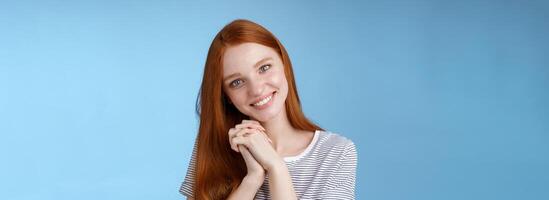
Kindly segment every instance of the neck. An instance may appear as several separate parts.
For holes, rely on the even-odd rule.
[[[280,113],[272,119],[265,122],[261,122],[262,126],[266,129],[266,132],[273,143],[273,146],[277,152],[281,152],[285,150],[290,148],[294,143],[295,139],[297,135],[300,131],[292,127],[287,116],[284,108]]]

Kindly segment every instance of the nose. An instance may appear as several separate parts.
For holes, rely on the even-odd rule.
[[[250,96],[254,97],[258,97],[263,94],[265,89],[264,85],[264,81],[260,78],[262,77],[256,77],[258,78],[250,79],[249,83],[248,92]]]

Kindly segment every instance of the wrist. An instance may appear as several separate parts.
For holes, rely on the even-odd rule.
[[[264,181],[264,176],[260,176],[247,174],[243,179],[241,184],[244,185],[246,185],[250,187],[258,189],[263,183]]]
[[[267,172],[269,175],[270,176],[274,174],[287,173],[288,171],[286,164],[283,162],[281,163],[277,163],[269,167],[269,169],[267,169]]]

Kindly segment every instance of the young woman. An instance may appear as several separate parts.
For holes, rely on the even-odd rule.
[[[354,199],[354,192],[357,155],[354,143],[345,137],[323,130],[306,118],[302,112],[290,60],[285,49],[276,37],[262,26],[247,20],[235,20],[224,27],[214,38],[208,53],[197,108],[200,119],[199,130],[186,176],[179,191],[189,199],[331,199]]]

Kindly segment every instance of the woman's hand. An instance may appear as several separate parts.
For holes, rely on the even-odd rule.
[[[254,123],[244,122],[241,124],[239,124],[229,130],[229,141],[232,149],[236,151],[236,152],[240,152],[244,160],[247,167],[247,174],[245,180],[251,183],[257,184],[261,185],[263,183],[265,176],[265,170],[256,160],[249,151],[248,148],[242,145],[233,144],[231,138],[237,136],[249,134],[245,131],[241,131],[241,129],[253,129],[266,130],[261,126]]]
[[[253,157],[264,169],[268,171],[273,168],[284,164],[283,160],[274,149],[270,140],[264,131],[266,130],[256,121],[250,120],[243,120],[242,123],[237,125],[229,131],[229,138],[232,150],[239,152],[238,144],[247,148]]]
[[[240,184],[236,190],[231,192],[227,200],[242,199],[253,199],[259,188],[262,186],[265,179],[265,171],[261,165],[256,161],[246,147],[242,145],[238,145],[238,150],[242,155],[245,161],[247,168],[247,174],[242,180]]]
[[[262,185],[265,178],[265,171],[263,167],[255,160],[247,148],[241,145],[238,145],[239,152],[240,152],[244,159],[247,167],[247,174],[245,178],[244,179],[248,181],[254,185],[258,185],[260,186]]]
[[[243,120],[242,123],[229,130],[229,138],[232,149],[242,154],[246,162],[248,170],[248,174],[243,180],[241,186],[244,187],[247,185],[258,186],[253,179],[248,177],[254,177],[253,172],[262,172],[261,180],[261,184],[263,183],[265,170],[269,175],[269,189],[273,199],[296,199],[295,192],[291,178],[284,161],[273,148],[272,143],[264,131],[266,130],[257,121],[247,120]],[[241,187],[239,186],[236,193],[240,191]]]

